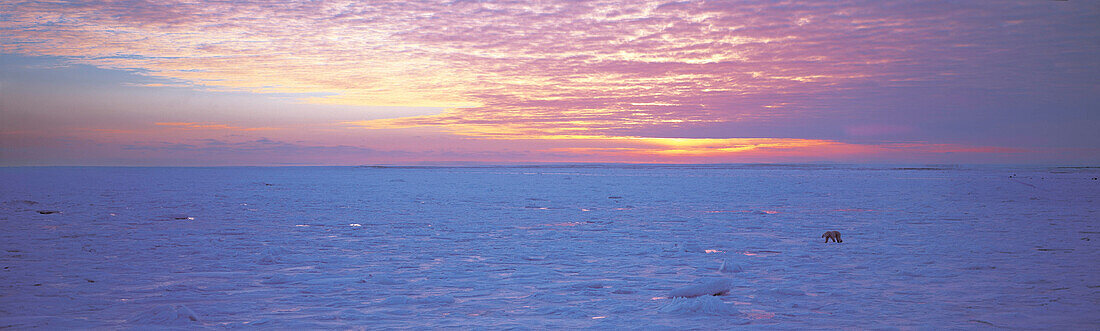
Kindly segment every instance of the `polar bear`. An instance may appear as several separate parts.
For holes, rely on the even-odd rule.
[[[834,242],[839,243],[843,242],[842,238],[841,240],[841,235],[839,231],[827,231],[821,236],[827,240],[824,242],[828,243],[831,238]]]

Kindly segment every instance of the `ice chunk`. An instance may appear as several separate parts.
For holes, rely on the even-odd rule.
[[[732,280],[727,278],[712,278],[708,279],[705,279],[694,285],[675,289],[670,292],[669,297],[684,297],[688,298],[709,295],[719,295],[727,293],[732,288]]]
[[[678,244],[673,244],[673,245],[662,247],[661,250],[663,252],[680,252],[684,249]]]
[[[166,219],[171,220],[194,220],[194,217],[191,217],[185,214],[170,214],[165,217]]]
[[[199,322],[198,316],[190,309],[183,305],[164,305],[139,314],[129,321],[136,325],[162,325],[179,326],[188,325],[192,323]]]
[[[293,251],[282,247],[276,246],[268,246],[261,252],[260,257],[258,263],[267,265],[274,264],[279,264],[286,263],[284,260],[286,256],[293,253]]]
[[[703,253],[706,251],[703,247],[696,243],[692,243],[688,242],[690,243],[685,243],[682,245],[683,249],[684,252],[695,253]]]
[[[719,272],[726,273],[738,273],[743,271],[742,265],[738,263],[732,258],[726,258],[722,263],[719,268]]]
[[[266,249],[262,254],[258,262],[259,264],[263,264],[268,265],[281,263],[277,255]]]
[[[666,313],[689,314],[722,315],[740,315],[740,312],[735,309],[732,305],[724,303],[720,299],[713,296],[700,296],[702,297],[689,298],[679,297],[671,299],[669,303],[660,308],[659,311]]]
[[[259,264],[263,264],[267,265],[272,264],[276,264],[280,263],[276,257],[268,254],[264,254],[260,257],[259,262]]]
[[[667,246],[662,249],[663,252],[676,252],[699,253],[705,253],[706,251],[703,247],[696,243],[678,243]]]

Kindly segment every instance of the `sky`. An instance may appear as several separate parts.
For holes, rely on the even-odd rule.
[[[581,162],[671,163],[800,163],[804,162],[938,164],[943,163],[1097,165],[1100,153],[1100,1],[220,1],[6,1],[0,4],[0,165],[114,165],[145,166],[431,164]]]

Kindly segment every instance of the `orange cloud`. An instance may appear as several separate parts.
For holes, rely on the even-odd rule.
[[[869,81],[896,85],[937,78],[937,73],[912,69],[928,63],[928,50],[940,44],[963,44],[946,33],[982,11],[949,11],[942,17],[893,12],[885,7],[864,7],[857,3],[807,4],[800,6],[744,3],[733,4],[651,1],[548,2],[539,4],[462,2],[446,4],[422,1],[291,3],[281,7],[247,2],[176,1],[143,3],[105,1],[69,4],[35,2],[0,5],[5,17],[0,26],[6,33],[0,52],[60,56],[106,68],[140,68],[143,73],[204,88],[265,93],[325,93],[303,101],[326,104],[427,106],[453,108],[443,116],[377,123],[384,126],[467,125],[456,132],[493,126],[500,132],[537,131],[544,133],[658,127],[791,116],[816,110],[798,101],[808,95]],[[889,40],[863,31],[882,31],[891,35]]]
[[[75,63],[134,71],[169,82],[144,84],[149,87],[189,86],[208,90],[307,94],[301,101],[318,104],[440,107],[448,110],[432,115],[337,123],[345,129],[400,130],[410,136],[423,129],[452,134],[445,144],[474,141],[494,148],[533,143],[536,152],[607,157],[599,160],[714,161],[763,160],[767,157],[829,159],[836,156],[905,153],[1018,153],[1017,149],[918,142],[900,143],[845,143],[839,133],[775,133],[769,137],[732,131],[699,135],[722,139],[667,138],[678,135],[659,133],[725,123],[759,123],[787,119],[860,118],[844,109],[862,100],[847,92],[874,85],[866,94],[890,94],[892,90],[951,78],[957,86],[995,89],[1034,78],[1003,59],[1018,47],[988,35],[1008,16],[1042,10],[1050,16],[1018,15],[1014,26],[1062,15],[1090,15],[1067,7],[1059,9],[1046,4],[1020,4],[995,10],[979,5],[927,3],[869,5],[854,1],[808,3],[657,1],[438,2],[413,0],[293,2],[277,6],[244,1],[82,2],[14,2],[1,4],[0,53],[61,57]],[[195,137],[202,131],[264,131],[278,128],[196,122],[156,122],[157,128]],[[856,123],[838,131],[861,140],[917,132],[916,126]],[[997,62],[995,79],[982,79],[981,71],[966,71],[977,62]],[[1043,62],[1045,68],[1088,73],[1071,64]],[[1096,39],[1078,36],[1062,40],[1071,49]],[[818,107],[821,95],[831,95],[834,107]]]
[[[733,159],[763,155],[776,156],[808,156],[831,152],[854,153],[867,147],[825,140],[772,138],[738,138],[716,139],[663,138],[622,137],[582,137],[590,141],[603,141],[609,143],[607,147],[565,147],[548,149],[549,152],[564,152],[580,154],[590,154],[631,158],[647,157],[657,159],[665,159],[675,162],[682,158],[705,159]]]

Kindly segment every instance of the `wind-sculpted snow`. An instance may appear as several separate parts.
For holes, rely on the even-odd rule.
[[[673,290],[669,293],[669,297],[675,298],[680,297],[689,298],[708,295],[714,296],[727,294],[732,287],[732,283],[731,279],[725,278],[715,278],[713,279],[705,279],[694,285],[678,288]]]
[[[692,298],[680,297],[673,298],[664,306],[660,308],[660,312],[684,314],[727,315],[737,316],[742,314],[737,309],[717,298],[709,296],[701,296]],[[722,324],[743,324],[734,322],[737,320],[729,320]]]
[[[146,326],[151,328],[169,326],[189,326],[200,323],[198,316],[192,310],[185,306],[173,306],[166,305],[156,307],[148,311],[141,312],[127,323],[134,325]]]
[[[1100,325],[1099,258],[1100,182],[1096,168],[795,166],[633,166],[249,168],[0,168],[0,327],[64,329],[134,329],[257,327],[272,329],[364,328],[727,329],[747,326],[784,329],[837,328],[965,329],[970,328],[1093,329]],[[831,229],[844,233],[844,243],[822,243],[820,234]]]

